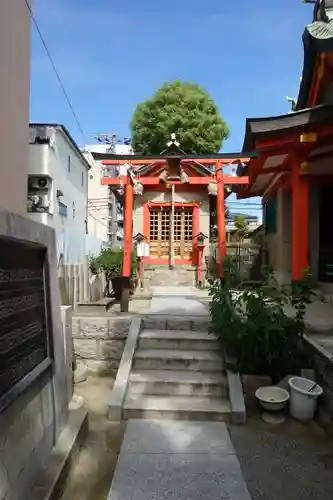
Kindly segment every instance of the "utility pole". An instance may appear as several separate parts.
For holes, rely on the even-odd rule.
[[[111,246],[117,246],[117,232],[118,228],[117,219],[117,202],[115,194],[112,190],[110,185],[109,188],[109,201],[111,204]],[[107,153],[116,154],[116,148],[117,138],[116,133],[99,133],[94,136],[100,144],[104,144],[109,147],[105,148]]]

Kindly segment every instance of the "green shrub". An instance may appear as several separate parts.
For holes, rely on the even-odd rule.
[[[103,249],[98,257],[98,260],[100,267],[104,272],[107,280],[109,280],[113,278],[122,276],[123,256],[123,248],[106,248],[108,249]],[[131,274],[133,278],[136,274],[137,270],[137,259],[136,254],[133,250],[131,257]]]
[[[247,374],[262,374],[269,375],[276,379],[288,374],[297,373],[304,362],[301,338],[304,332],[305,326],[304,319],[306,304],[310,302],[311,294],[311,281],[309,276],[305,279],[288,288],[278,284],[272,272],[266,270],[261,286],[250,289],[245,289],[239,285],[241,279],[237,272],[237,266],[233,258],[227,257],[223,261],[224,278],[222,286],[220,280],[213,281],[210,286],[211,304],[211,329],[219,338],[228,356],[230,368]]]
[[[98,274],[100,270],[100,256],[91,254],[89,256],[89,267],[92,274]]]

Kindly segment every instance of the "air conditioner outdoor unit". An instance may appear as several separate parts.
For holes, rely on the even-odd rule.
[[[50,182],[48,178],[44,177],[39,177],[41,178],[37,178],[29,179],[29,185],[30,185],[32,189],[41,190],[43,190],[48,189],[49,185]]]
[[[44,140],[49,139],[50,135],[50,128],[45,126],[37,126],[36,128],[35,126],[36,133],[36,137],[41,140]]]

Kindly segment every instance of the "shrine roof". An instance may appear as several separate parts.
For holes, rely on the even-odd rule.
[[[307,26],[303,34],[304,56],[303,70],[299,93],[296,105],[296,110],[300,110],[306,107],[316,69],[316,63],[318,55],[333,51],[333,18],[329,22],[321,21],[315,21]]]
[[[125,162],[130,161],[145,160],[149,163],[165,159],[166,160],[173,157],[172,155],[120,155],[109,153],[93,152],[92,154],[95,160],[99,160],[101,161],[106,160],[111,161],[113,160],[118,162],[121,161]],[[250,158],[254,157],[258,154],[254,151],[246,152],[245,151],[238,153],[224,153],[192,155],[185,154],[175,156],[181,160],[199,160],[209,159],[224,160],[229,159],[232,161],[236,160],[240,160],[245,157]]]
[[[255,141],[265,139],[276,136],[287,135],[301,129],[302,133],[310,129],[315,124],[332,123],[333,117],[333,105],[319,105],[312,108],[305,109],[283,115],[258,118],[248,118],[246,121],[246,130],[243,148],[244,151],[255,149]]]

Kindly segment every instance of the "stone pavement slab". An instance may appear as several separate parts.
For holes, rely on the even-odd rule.
[[[184,298],[179,296],[161,297],[157,296],[153,296],[150,306],[149,313],[156,314],[176,315],[201,316],[209,314],[208,308],[197,300],[188,298]]]
[[[115,500],[209,500],[251,500],[243,479],[239,464],[235,455],[226,456],[220,455],[211,455],[208,460],[206,455],[195,454],[185,455],[178,454],[172,455],[162,454],[150,455],[123,454],[119,459],[111,491],[108,500]]]
[[[188,286],[153,286],[152,289],[152,295],[156,297],[164,296],[191,297],[195,297],[197,293],[197,292],[196,288]]]
[[[234,454],[235,452],[225,425],[218,422],[193,422],[171,421],[157,421],[151,420],[148,426],[145,421],[137,420],[132,420],[129,425],[122,446],[122,452],[134,454],[208,454]]]
[[[124,441],[118,461],[108,500],[217,500],[250,500],[250,496],[242,475],[239,463],[233,449],[226,427],[224,423],[161,421],[147,420],[143,421],[129,420]]]

